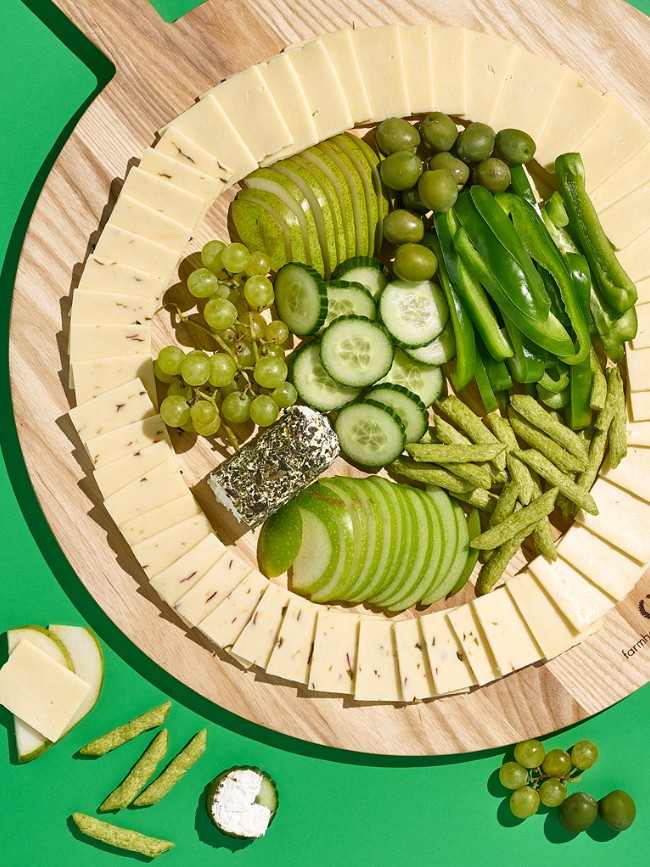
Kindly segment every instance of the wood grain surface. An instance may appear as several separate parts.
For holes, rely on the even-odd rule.
[[[59,6],[117,66],[116,75],[82,118],[47,180],[29,228],[16,282],[10,332],[11,382],[18,432],[35,491],[56,537],[82,582],[121,630],[171,675],[217,704],[256,723],[308,741],[362,752],[407,755],[456,753],[498,746],[561,728],[604,709],[646,683],[650,677],[650,651],[627,654],[650,625],[639,612],[639,601],[650,593],[650,575],[608,616],[600,633],[550,663],[534,665],[466,695],[446,697],[417,705],[364,705],[332,696],[309,696],[305,690],[259,673],[245,672],[205,643],[196,629],[189,633],[150,589],[131,552],[102,507],[90,473],[89,463],[66,414],[75,397],[67,388],[67,319],[71,292],[130,164],[153,142],[154,132],[222,78],[277,53],[287,44],[340,27],[429,22],[459,25],[490,32],[573,67],[598,88],[614,91],[640,120],[650,127],[650,22],[620,0],[540,0],[536,3],[502,0],[446,0],[347,4],[337,0],[243,3],[233,0],[207,2],[174,24],[164,24],[148,2],[128,0],[58,0]],[[205,478],[223,456],[176,436],[175,445],[186,480],[225,542],[236,542],[253,563],[256,540],[251,532],[244,536],[231,517],[213,502]],[[224,232],[228,195],[212,209],[189,252]],[[156,347],[169,342],[169,328],[163,321],[154,329]],[[34,353],[35,319],[38,323],[39,352]],[[352,472],[341,463],[335,471]],[[181,331],[175,338],[188,343]]]

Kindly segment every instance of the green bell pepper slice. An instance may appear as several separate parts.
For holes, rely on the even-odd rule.
[[[481,399],[487,413],[495,411],[499,406],[482,358],[480,351],[477,354],[475,366],[475,377]]]
[[[547,389],[538,382],[536,388],[538,399],[551,410],[562,410],[568,406],[570,398],[570,392],[568,387],[560,392],[554,392]]]
[[[511,178],[511,183],[510,190],[515,194],[523,198],[539,211],[539,206],[526,171],[522,165],[510,166]]]
[[[512,388],[513,382],[512,378],[509,372],[507,364],[510,360],[502,361],[495,360],[487,350],[482,342],[478,342],[477,351],[480,355],[491,385],[495,393],[503,392]]]
[[[541,352],[526,336],[522,334],[508,317],[504,316],[504,321],[507,333],[514,350],[514,355],[506,361],[513,379],[522,384],[539,382],[545,371],[545,360]]]
[[[569,372],[569,400],[565,410],[565,416],[568,426],[574,430],[586,428],[591,424],[592,418],[591,399],[592,385],[591,338],[589,338],[589,354],[577,364],[571,365]],[[575,291],[575,298],[580,307],[583,316],[588,322],[592,287],[587,263],[583,256],[573,253],[566,253],[565,257]]]
[[[623,359],[625,352],[625,343],[636,336],[638,328],[638,319],[635,306],[631,307],[617,318],[602,300],[596,290],[592,288],[590,299],[590,306],[591,316],[595,331],[601,343],[606,356],[613,362],[617,364]]]

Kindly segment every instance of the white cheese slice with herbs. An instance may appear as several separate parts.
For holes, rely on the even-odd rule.
[[[210,614],[199,623],[198,628],[210,639],[222,649],[230,651],[250,619],[263,594],[269,586],[268,580],[256,570],[252,570],[217,606]]]
[[[471,605],[482,628],[500,672],[504,675],[527,666],[542,659],[542,653],[530,630],[504,586],[471,601]]]
[[[396,645],[391,621],[375,617],[362,617],[360,621],[354,691],[354,698],[358,701],[383,702],[398,702],[402,700],[402,695]]]
[[[116,260],[102,258],[93,254],[88,257],[84,267],[77,290],[73,296],[73,303],[77,293],[81,291],[86,291],[94,293],[107,293],[115,295],[132,295],[138,298],[145,297],[157,301],[163,293],[166,287],[166,282],[162,277],[148,273]]]
[[[650,420],[650,391],[645,391],[641,392],[629,392],[628,399],[632,416],[635,421],[640,422]]]
[[[491,124],[516,46],[512,43],[482,32],[467,30],[465,34],[466,48],[466,104],[464,113],[468,120]]]
[[[319,607],[308,600],[292,595],[266,669],[267,674],[303,684],[308,682],[310,665],[313,651],[317,615]]]
[[[650,391],[650,347],[638,349],[628,349],[626,353],[629,387],[632,392],[643,391]]]
[[[126,194],[120,194],[111,213],[109,220],[111,225],[130,231],[147,239],[167,247],[179,253],[183,250],[190,238],[194,223],[184,224],[137,200]]]
[[[134,166],[128,173],[120,192],[120,198],[126,196],[151,208],[163,215],[181,224],[194,230],[204,209],[204,198],[186,190],[163,177],[151,173]]]
[[[599,516],[592,516],[580,509],[575,520],[597,535],[640,563],[650,563],[650,533],[646,531],[650,526],[650,505],[603,478],[598,478],[591,490],[599,509]]]
[[[141,271],[147,272],[161,279],[164,291],[177,265],[182,247],[176,249],[151,240],[138,233],[120,227],[110,220],[103,229],[94,251],[95,257],[107,260],[112,260]]]
[[[190,162],[179,157],[174,157],[161,151],[159,147],[146,149],[137,167],[142,171],[169,182],[179,188],[200,197],[204,203],[212,203],[225,188],[227,182],[228,172],[220,172],[220,176],[215,177],[213,173],[196,167]]]
[[[420,701],[434,696],[436,692],[428,659],[424,646],[424,639],[420,629],[419,622],[419,617],[393,622],[393,628],[397,653],[402,699],[407,702]]]
[[[143,419],[155,414],[155,409],[140,379],[135,379],[71,409],[69,415],[81,440],[84,444],[92,438]]]
[[[435,82],[433,70],[432,51],[432,42],[430,34],[430,25],[400,25],[400,38],[409,105],[408,115],[429,113],[436,109],[435,91]]]
[[[616,600],[621,601],[631,590],[645,571],[644,567],[579,524],[574,524],[562,539],[557,547],[558,555],[603,591]]]
[[[470,605],[466,604],[452,610],[447,613],[451,625],[461,646],[463,653],[471,667],[477,683],[482,686],[494,680],[500,676],[499,669],[474,610]]]
[[[175,611],[188,624],[196,626],[215,609],[220,602],[253,570],[238,554],[235,546],[227,546],[217,560],[195,585],[182,596],[174,606]]]
[[[321,608],[318,612],[308,684],[308,688],[313,691],[340,694],[353,694],[355,689],[355,677],[360,616],[354,613],[327,608]]]
[[[465,691],[477,683],[475,676],[459,641],[449,622],[447,611],[439,611],[421,616],[419,622],[424,641],[424,645],[428,658],[436,694],[441,695]]]
[[[142,382],[154,406],[158,405],[156,385],[151,354],[140,353],[135,355],[99,358],[71,362],[71,370],[73,374],[75,395],[78,404],[82,404],[125,383],[138,379]]]
[[[244,629],[233,646],[232,652],[235,657],[241,660],[245,660],[248,665],[256,665],[263,668],[267,665],[274,647],[292,594],[288,590],[270,582],[265,592]]]
[[[402,50],[399,24],[360,29],[352,31],[353,45],[371,112],[368,121],[379,122],[388,117],[404,117],[410,114],[409,96]]]
[[[174,452],[169,443],[163,439],[132,454],[98,468],[93,473],[95,481],[104,499],[115,493],[150,470],[166,462],[174,457]]]
[[[166,426],[159,415],[154,415],[121,428],[102,434],[87,441],[86,448],[95,469],[103,467],[130,455],[136,454],[151,445],[163,441],[171,448],[168,432]]]
[[[105,507],[117,525],[124,523],[183,494],[187,489],[175,459],[170,458],[167,462],[152,469],[107,498],[104,503]]]
[[[354,46],[354,31],[348,28],[326,33],[319,37],[331,59],[344,92],[352,116],[353,124],[362,124],[368,121],[372,112],[369,98],[363,80],[361,70]]]
[[[600,619],[614,607],[615,601],[561,558],[551,564],[542,557],[538,557],[529,564],[529,570],[575,628],[580,632],[588,628],[591,624]]]
[[[99,358],[120,357],[146,354],[151,355],[151,326],[150,322],[139,325],[107,324],[86,324],[73,322],[70,326],[70,359],[72,363],[79,361],[86,361]]]
[[[178,129],[174,128],[167,128],[161,135],[160,139],[154,146],[155,152],[171,158],[181,164],[201,173],[209,176],[221,183],[224,188],[229,185],[232,174],[231,168],[215,156],[214,153],[202,147]]]
[[[614,484],[650,504],[650,449],[628,446],[626,455],[616,468],[612,468],[608,457],[600,471],[601,476]]]
[[[633,241],[643,233],[649,226],[648,215],[650,208],[650,180],[629,194],[622,200],[616,203],[599,213],[600,222],[611,244],[616,248],[621,248]]]
[[[0,704],[29,726],[51,741],[57,741],[65,731],[69,723],[90,691],[90,685],[27,639],[23,639],[17,645],[0,671]]]
[[[648,256],[648,249],[650,249],[650,229],[647,229],[645,232],[616,253],[618,259],[621,265],[633,282],[638,284],[650,277],[650,256]],[[650,297],[645,297],[640,294],[641,303],[650,300]]]
[[[185,519],[172,527],[166,529],[155,535],[132,546],[132,552],[150,580],[171,565],[188,551],[213,532],[212,526],[203,512]]]
[[[185,519],[201,513],[201,508],[188,489],[185,494],[161,506],[155,508],[132,520],[121,525],[119,529],[128,544],[132,546],[174,526]]]
[[[157,299],[152,297],[111,293],[78,289],[73,292],[73,299],[70,316],[72,322],[78,323],[141,324],[150,320],[157,305]]]
[[[631,341],[631,347],[635,350],[644,349],[650,347],[650,303],[646,302],[645,303],[637,304],[636,309],[638,324],[636,337]],[[640,298],[639,286],[637,289]],[[650,286],[648,292],[650,296]]]
[[[636,422],[629,418],[626,429],[628,447],[635,446],[650,447],[650,421]]]
[[[225,547],[215,534],[210,534],[203,539],[189,551],[182,555],[177,560],[151,580],[150,585],[166,603],[172,606],[202,578],[206,573],[217,561],[224,551]]]
[[[466,30],[461,27],[445,27],[430,25],[430,34],[434,83],[436,99],[435,110],[452,115],[466,115],[467,96],[466,79]]]

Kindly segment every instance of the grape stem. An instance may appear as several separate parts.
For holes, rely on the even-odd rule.
[[[253,325],[252,312],[249,308],[248,314],[249,324],[249,328],[254,357],[256,364],[259,359],[259,354],[257,340],[254,334]]]
[[[230,444],[237,453],[240,449],[240,442],[231,427],[222,420],[221,427],[225,432]]]

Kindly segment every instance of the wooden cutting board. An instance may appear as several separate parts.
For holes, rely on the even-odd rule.
[[[608,707],[646,683],[650,677],[650,644],[642,640],[650,625],[638,606],[645,599],[650,612],[650,573],[609,617],[598,634],[554,661],[533,666],[471,693],[408,706],[362,705],[333,696],[310,697],[305,690],[257,673],[245,672],[220,654],[215,657],[195,629],[190,634],[150,590],[130,550],[103,510],[83,452],[66,415],[74,397],[67,388],[67,319],[70,292],[129,164],[153,142],[154,132],[220,79],[280,51],[286,44],[341,27],[428,21],[485,30],[572,66],[599,88],[612,90],[650,127],[650,21],[620,0],[591,0],[590,4],[551,0],[523,4],[516,0],[451,0],[349,4],[336,0],[263,0],[251,5],[229,0],[205,3],[173,25],[164,24],[147,1],[58,0],[61,9],[116,63],[116,75],[79,122],[49,176],[31,222],[18,271],[10,331],[11,381],[18,431],[35,491],[56,537],[82,582],[119,628],[155,662],[199,694],[242,717],[297,738],[346,749],[383,754],[429,755],[469,751],[503,745],[564,727]],[[233,520],[214,504],[204,479],[220,458],[204,444],[191,449],[175,440],[186,479],[225,541],[236,542],[253,561],[256,542],[250,533],[242,537]],[[217,202],[191,249],[198,250],[209,238],[225,234],[226,201]],[[170,336],[161,322],[155,340],[162,346]],[[38,352],[33,350],[38,320]]]

